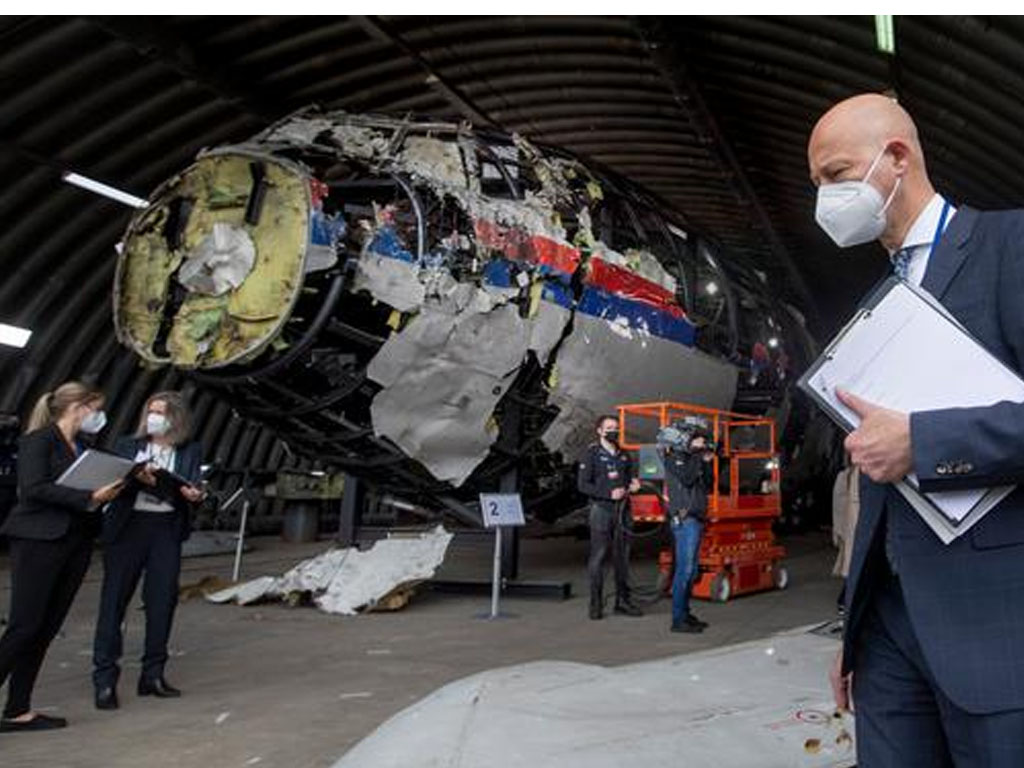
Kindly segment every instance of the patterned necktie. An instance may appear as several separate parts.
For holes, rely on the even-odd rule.
[[[903,281],[908,281],[909,268],[912,258],[913,249],[909,247],[899,249],[893,254],[891,258],[894,273],[896,277]]]

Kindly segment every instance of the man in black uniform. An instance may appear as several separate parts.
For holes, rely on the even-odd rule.
[[[579,464],[578,489],[591,500],[589,516],[590,536],[590,555],[588,565],[588,576],[590,584],[590,598],[589,617],[594,620],[603,618],[603,586],[606,559],[611,555],[615,575],[616,593],[615,612],[631,616],[639,616],[643,613],[630,600],[628,577],[630,523],[627,494],[639,490],[639,480],[634,478],[629,458],[618,449],[618,419],[613,416],[602,416],[596,423],[596,430],[599,440],[588,447]]]

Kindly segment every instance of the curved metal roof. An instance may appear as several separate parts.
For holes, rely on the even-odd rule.
[[[59,170],[70,169],[143,196],[206,146],[242,139],[311,101],[356,112],[420,113],[488,124],[585,155],[654,191],[722,245],[722,257],[749,260],[768,276],[774,292],[806,312],[819,336],[828,332],[884,267],[877,249],[842,257],[813,223],[813,190],[807,178],[804,144],[815,119],[834,101],[860,91],[893,89],[918,121],[933,178],[940,190],[980,207],[1009,207],[1024,199],[1024,152],[1017,138],[1024,111],[1024,22],[1015,17],[899,17],[895,57],[876,51],[873,17],[678,17],[673,19],[582,17],[304,17],[7,17],[0,20],[0,177],[6,181],[0,192],[0,319],[36,330],[27,350],[0,349],[0,411],[22,410],[37,392],[73,375],[95,375],[115,403],[114,430],[126,427],[143,398],[156,387],[181,385],[177,373],[143,371],[113,340],[108,302],[116,244],[128,220],[128,209],[60,183]],[[203,395],[196,406],[203,412],[208,453],[225,463],[277,464],[288,459],[282,445],[252,426],[229,418],[228,406]]]

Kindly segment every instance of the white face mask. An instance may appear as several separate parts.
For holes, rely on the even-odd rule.
[[[104,410],[95,410],[86,415],[80,426],[80,430],[87,434],[95,434],[101,431],[106,424],[106,416]]]
[[[885,231],[886,221],[885,214],[900,185],[901,177],[897,177],[896,183],[887,200],[883,201],[880,193],[868,180],[886,150],[884,146],[872,163],[863,180],[839,182],[821,185],[818,190],[815,220],[839,247],[848,247],[876,240]]]
[[[165,415],[157,413],[148,413],[146,421],[146,433],[152,436],[163,436],[170,430],[170,423]]]

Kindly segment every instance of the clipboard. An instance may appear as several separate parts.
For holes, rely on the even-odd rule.
[[[982,406],[1005,400],[1024,403],[1024,379],[988,351],[936,299],[923,290],[892,277],[877,287],[797,383],[843,430],[852,431],[858,425],[857,416],[836,400],[833,391],[838,386],[879,405],[906,412],[956,407]],[[927,494],[920,492],[912,474],[894,485],[945,544],[965,533],[1017,486],[1011,486]],[[870,375],[880,369],[887,370],[887,376]]]
[[[158,468],[153,471],[157,483],[155,487],[143,487],[144,492],[157,497],[165,501],[172,502],[184,499],[180,491],[181,486],[194,486],[194,483],[169,470]]]
[[[132,474],[144,464],[117,455],[93,449],[86,449],[75,461],[56,481],[59,485],[80,490],[94,491],[104,486],[125,478]]]

